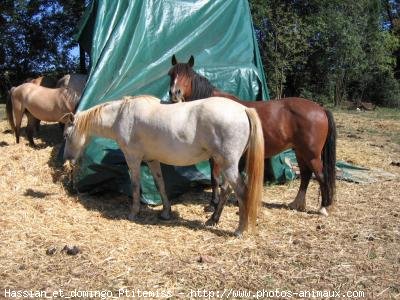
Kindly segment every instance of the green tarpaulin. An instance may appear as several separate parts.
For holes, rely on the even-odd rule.
[[[77,38],[82,46],[90,55],[90,69],[89,78],[78,110],[84,110],[100,103],[121,98],[127,95],[151,94],[165,101],[168,101],[169,78],[167,74],[171,64],[171,58],[174,53],[180,61],[187,61],[191,54],[195,57],[195,70],[206,77],[218,88],[236,95],[243,99],[253,100],[257,98],[268,99],[268,91],[252,23],[248,0],[227,1],[223,0],[202,1],[192,0],[117,0],[109,1],[95,0],[90,3],[78,29]],[[82,158],[76,184],[79,191],[106,189],[116,190],[130,194],[130,183],[128,171],[124,158],[115,142],[101,138],[95,138],[88,146]],[[184,191],[196,182],[204,183],[209,182],[209,167],[207,161],[194,167],[182,167],[162,166],[168,194],[173,197]],[[147,168],[142,167],[142,198],[149,203],[159,203],[159,197]],[[282,165],[277,161],[272,164],[277,179],[285,175]]]

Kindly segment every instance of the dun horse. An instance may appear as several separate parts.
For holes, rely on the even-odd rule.
[[[160,104],[160,100],[150,96],[137,96],[98,105],[86,111],[66,115],[64,119],[66,125],[64,135],[66,139],[64,159],[74,162],[80,155],[92,135],[110,138],[116,140],[125,156],[131,175],[133,191],[133,201],[129,219],[134,220],[138,215],[140,206],[139,197],[140,165],[143,160],[147,163],[152,173],[163,200],[163,208],[160,218],[170,219],[171,206],[166,194],[159,162],[172,165],[181,166],[190,165],[212,157],[218,169],[224,175],[225,180],[222,190],[220,204],[207,222],[208,226],[218,222],[230,185],[236,194],[239,204],[239,225],[235,233],[240,236],[247,227],[254,228],[258,209],[262,197],[263,179],[264,145],[260,121],[254,109],[248,108],[224,98],[212,98],[189,103],[180,103],[169,105]],[[245,184],[238,171],[239,160],[247,148],[247,179]],[[219,178],[219,171],[215,175]]]
[[[11,100],[11,114],[8,115],[10,126],[14,129],[17,143],[19,143],[20,131],[23,114],[26,110],[30,113],[28,116],[30,115],[39,120],[51,122],[58,122],[66,113],[74,111],[78,99],[76,94],[68,88],[59,88],[55,89],[47,88],[30,83],[25,83],[19,86],[11,88],[10,92]],[[36,128],[27,126],[27,135],[30,145],[34,147],[33,135]]]
[[[218,90],[204,77],[193,71],[194,59],[192,55],[187,63],[178,63],[174,54],[172,58],[172,67],[169,71],[170,81],[170,97],[173,102],[189,101],[214,96],[220,96],[229,98],[247,107],[255,108],[262,122],[265,146],[265,158],[268,158],[284,150],[293,148],[299,165],[301,181],[299,190],[293,202],[289,203],[290,208],[304,211],[306,206],[305,195],[313,172],[319,183],[322,197],[320,213],[324,215],[328,215],[327,209],[333,204],[335,191],[336,137],[336,127],[332,113],[313,102],[302,98],[286,98],[278,100],[265,101],[240,101],[237,97]],[[211,204],[215,206],[217,201],[217,194],[218,186],[212,173],[213,196]]]
[[[28,119],[27,130],[27,137],[31,146],[35,146],[33,138],[34,134],[38,129],[40,120],[52,122],[57,122],[64,115],[69,112],[73,112],[80,99],[86,79],[86,75],[75,74],[65,76],[57,82],[51,82],[44,77],[37,78],[10,90],[10,96],[7,105],[7,112],[10,125],[15,132],[17,144],[19,142],[20,130],[23,114],[25,113]],[[53,86],[51,87],[60,86],[57,88],[49,88],[42,86],[45,84]]]
[[[34,117],[29,111],[25,110],[25,114],[27,117],[27,133],[29,141],[31,146],[34,146],[33,137],[33,132],[38,132],[40,127],[40,120]],[[58,81],[51,77],[46,76],[42,76],[34,79],[30,78],[26,79],[24,83],[32,83],[41,86],[49,88],[55,88]],[[11,92],[9,92],[9,96],[6,103],[6,107],[7,113],[9,120],[11,120],[12,114]],[[10,125],[15,132],[14,123],[10,121]]]

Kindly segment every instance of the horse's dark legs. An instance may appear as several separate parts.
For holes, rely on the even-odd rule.
[[[15,129],[16,143],[18,144],[20,140],[20,127],[18,126],[16,126]]]
[[[22,120],[24,110],[20,104],[19,105],[13,104],[13,109],[15,120],[15,129],[16,143],[19,143],[20,139],[20,132]]]
[[[35,147],[35,144],[33,138],[35,132],[38,125],[37,126],[37,121],[41,122],[32,115],[32,114],[27,111],[26,110],[26,114],[28,119],[26,130],[28,140],[31,147]]]
[[[211,175],[211,177],[212,197],[208,206],[206,206],[204,210],[207,212],[214,212],[217,207],[219,202],[219,198],[220,172],[220,167],[215,162],[212,158],[210,158],[209,163],[210,163]]]
[[[207,220],[206,225],[208,226],[212,226],[216,225],[219,221],[223,208],[224,207],[228,197],[231,193],[231,189],[227,181],[225,181],[221,187],[221,192],[219,201],[215,210],[211,217]]]
[[[170,201],[169,201],[165,190],[165,186],[159,161],[153,161],[149,162],[146,163],[149,167],[154,179],[156,185],[158,190],[160,193],[163,203],[163,209],[160,215],[160,218],[164,220],[169,220],[171,217],[171,206]]]
[[[237,164],[233,164],[227,169],[222,172],[225,178],[225,181],[223,185],[220,200],[217,209],[213,214],[206,224],[209,225],[213,225],[218,222],[224,206],[228,195],[230,191],[229,186],[233,188],[235,193],[238,200],[239,208],[239,225],[235,232],[235,236],[241,236],[244,230],[248,229],[247,228],[246,210],[244,200],[245,202],[245,194],[246,188],[243,179],[239,173]]]
[[[327,203],[325,197],[327,197],[327,194],[325,190],[326,189],[326,185],[324,184],[323,165],[322,161],[318,158],[317,158],[310,160],[311,167],[320,186],[321,194],[323,198],[321,203]],[[322,206],[320,207],[319,213],[325,216],[328,216],[328,212],[326,207]]]
[[[323,164],[320,158],[316,155],[314,155],[314,158],[306,160],[297,156],[298,161],[300,170],[301,182],[299,190],[297,195],[294,201],[289,204],[290,208],[302,211],[306,210],[305,209],[306,203],[305,199],[306,191],[313,172],[315,177],[319,184],[321,191],[322,197],[326,197],[324,180],[323,171]],[[328,214],[326,207],[322,207],[319,209],[320,214],[327,216]],[[324,201],[321,203],[325,203]]]
[[[29,143],[29,144],[31,147],[35,147],[35,144],[33,138],[34,133],[34,129],[30,126],[27,126],[26,128],[26,132]]]
[[[37,134],[40,130],[40,126],[41,120],[35,118],[35,128]]]
[[[312,171],[311,170],[307,165],[307,164],[302,158],[297,155],[297,160],[299,165],[301,181],[299,189],[294,201],[289,204],[289,208],[301,211],[304,211],[306,207],[306,202],[305,198],[307,189],[312,175]]]

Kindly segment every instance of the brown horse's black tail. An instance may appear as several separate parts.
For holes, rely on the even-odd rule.
[[[330,111],[326,110],[326,114],[328,119],[328,135],[322,152],[323,168],[323,188],[321,189],[322,199],[322,207],[327,207],[333,204],[335,195],[336,181],[336,142],[337,136],[336,131],[336,127],[333,115]]]
[[[6,104],[6,110],[9,123],[12,130],[15,131],[15,125],[13,115],[13,106],[12,102],[11,95],[14,89],[14,87],[8,91],[8,92]]]

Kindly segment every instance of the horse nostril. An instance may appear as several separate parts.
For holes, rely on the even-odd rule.
[[[179,88],[176,93],[178,95],[182,94],[181,93],[181,90]]]
[[[169,92],[169,96],[172,97],[172,93],[170,89]]]

